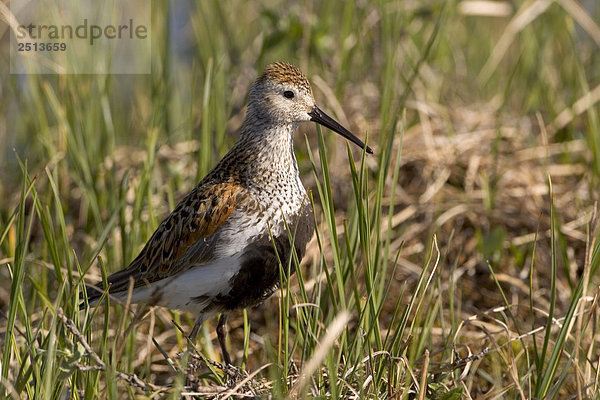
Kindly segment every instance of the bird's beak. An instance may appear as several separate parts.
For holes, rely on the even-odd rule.
[[[324,126],[330,129],[351,141],[363,149],[365,149],[368,154],[373,154],[373,150],[353,134],[324,112],[315,105],[312,110],[308,114],[311,118],[311,120]]]

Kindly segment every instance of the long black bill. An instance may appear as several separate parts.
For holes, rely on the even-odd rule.
[[[351,141],[363,149],[365,149],[368,154],[373,154],[373,150],[353,134],[324,112],[316,106],[308,113],[312,121],[316,122],[334,131],[347,139]]]

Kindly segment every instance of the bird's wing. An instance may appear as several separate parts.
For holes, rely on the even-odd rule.
[[[130,278],[134,278],[134,287],[142,286],[174,275],[195,265],[206,263],[212,259],[214,247],[211,236],[230,216],[240,203],[240,194],[244,191],[241,186],[229,183],[200,184],[178,204],[174,210],[159,226],[140,253],[127,268],[109,276],[110,292],[114,293],[128,290]],[[181,262],[185,256],[187,262]]]

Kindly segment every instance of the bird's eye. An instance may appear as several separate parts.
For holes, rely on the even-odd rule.
[[[283,96],[289,99],[292,99],[294,97],[294,93],[293,92],[288,90],[289,91],[284,91],[283,95],[285,95]]]

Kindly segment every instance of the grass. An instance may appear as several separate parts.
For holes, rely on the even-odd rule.
[[[469,2],[313,2],[294,4],[272,1],[253,6],[237,1],[188,3],[183,14],[167,2],[152,1],[152,75],[9,75],[6,62],[0,64],[0,136],[6,144],[0,160],[0,398],[149,398],[271,396],[278,398],[397,398],[401,399],[600,398],[598,320],[600,250],[597,211],[600,162],[598,8],[584,9],[575,1],[507,3],[508,15],[467,14]],[[366,156],[331,133],[303,126],[297,135],[296,150],[303,182],[311,189],[318,229],[303,260],[293,259],[299,273],[288,279],[289,265],[281,265],[282,289],[259,307],[234,314],[229,321],[229,345],[239,372],[222,368],[212,320],[204,325],[196,349],[184,339],[195,317],[167,309],[114,305],[78,310],[79,294],[85,285],[119,269],[132,260],[162,219],[231,146],[242,120],[248,87],[265,64],[277,60],[291,61],[308,72],[318,103],[374,148],[375,156]],[[9,60],[6,40],[0,56]]]

